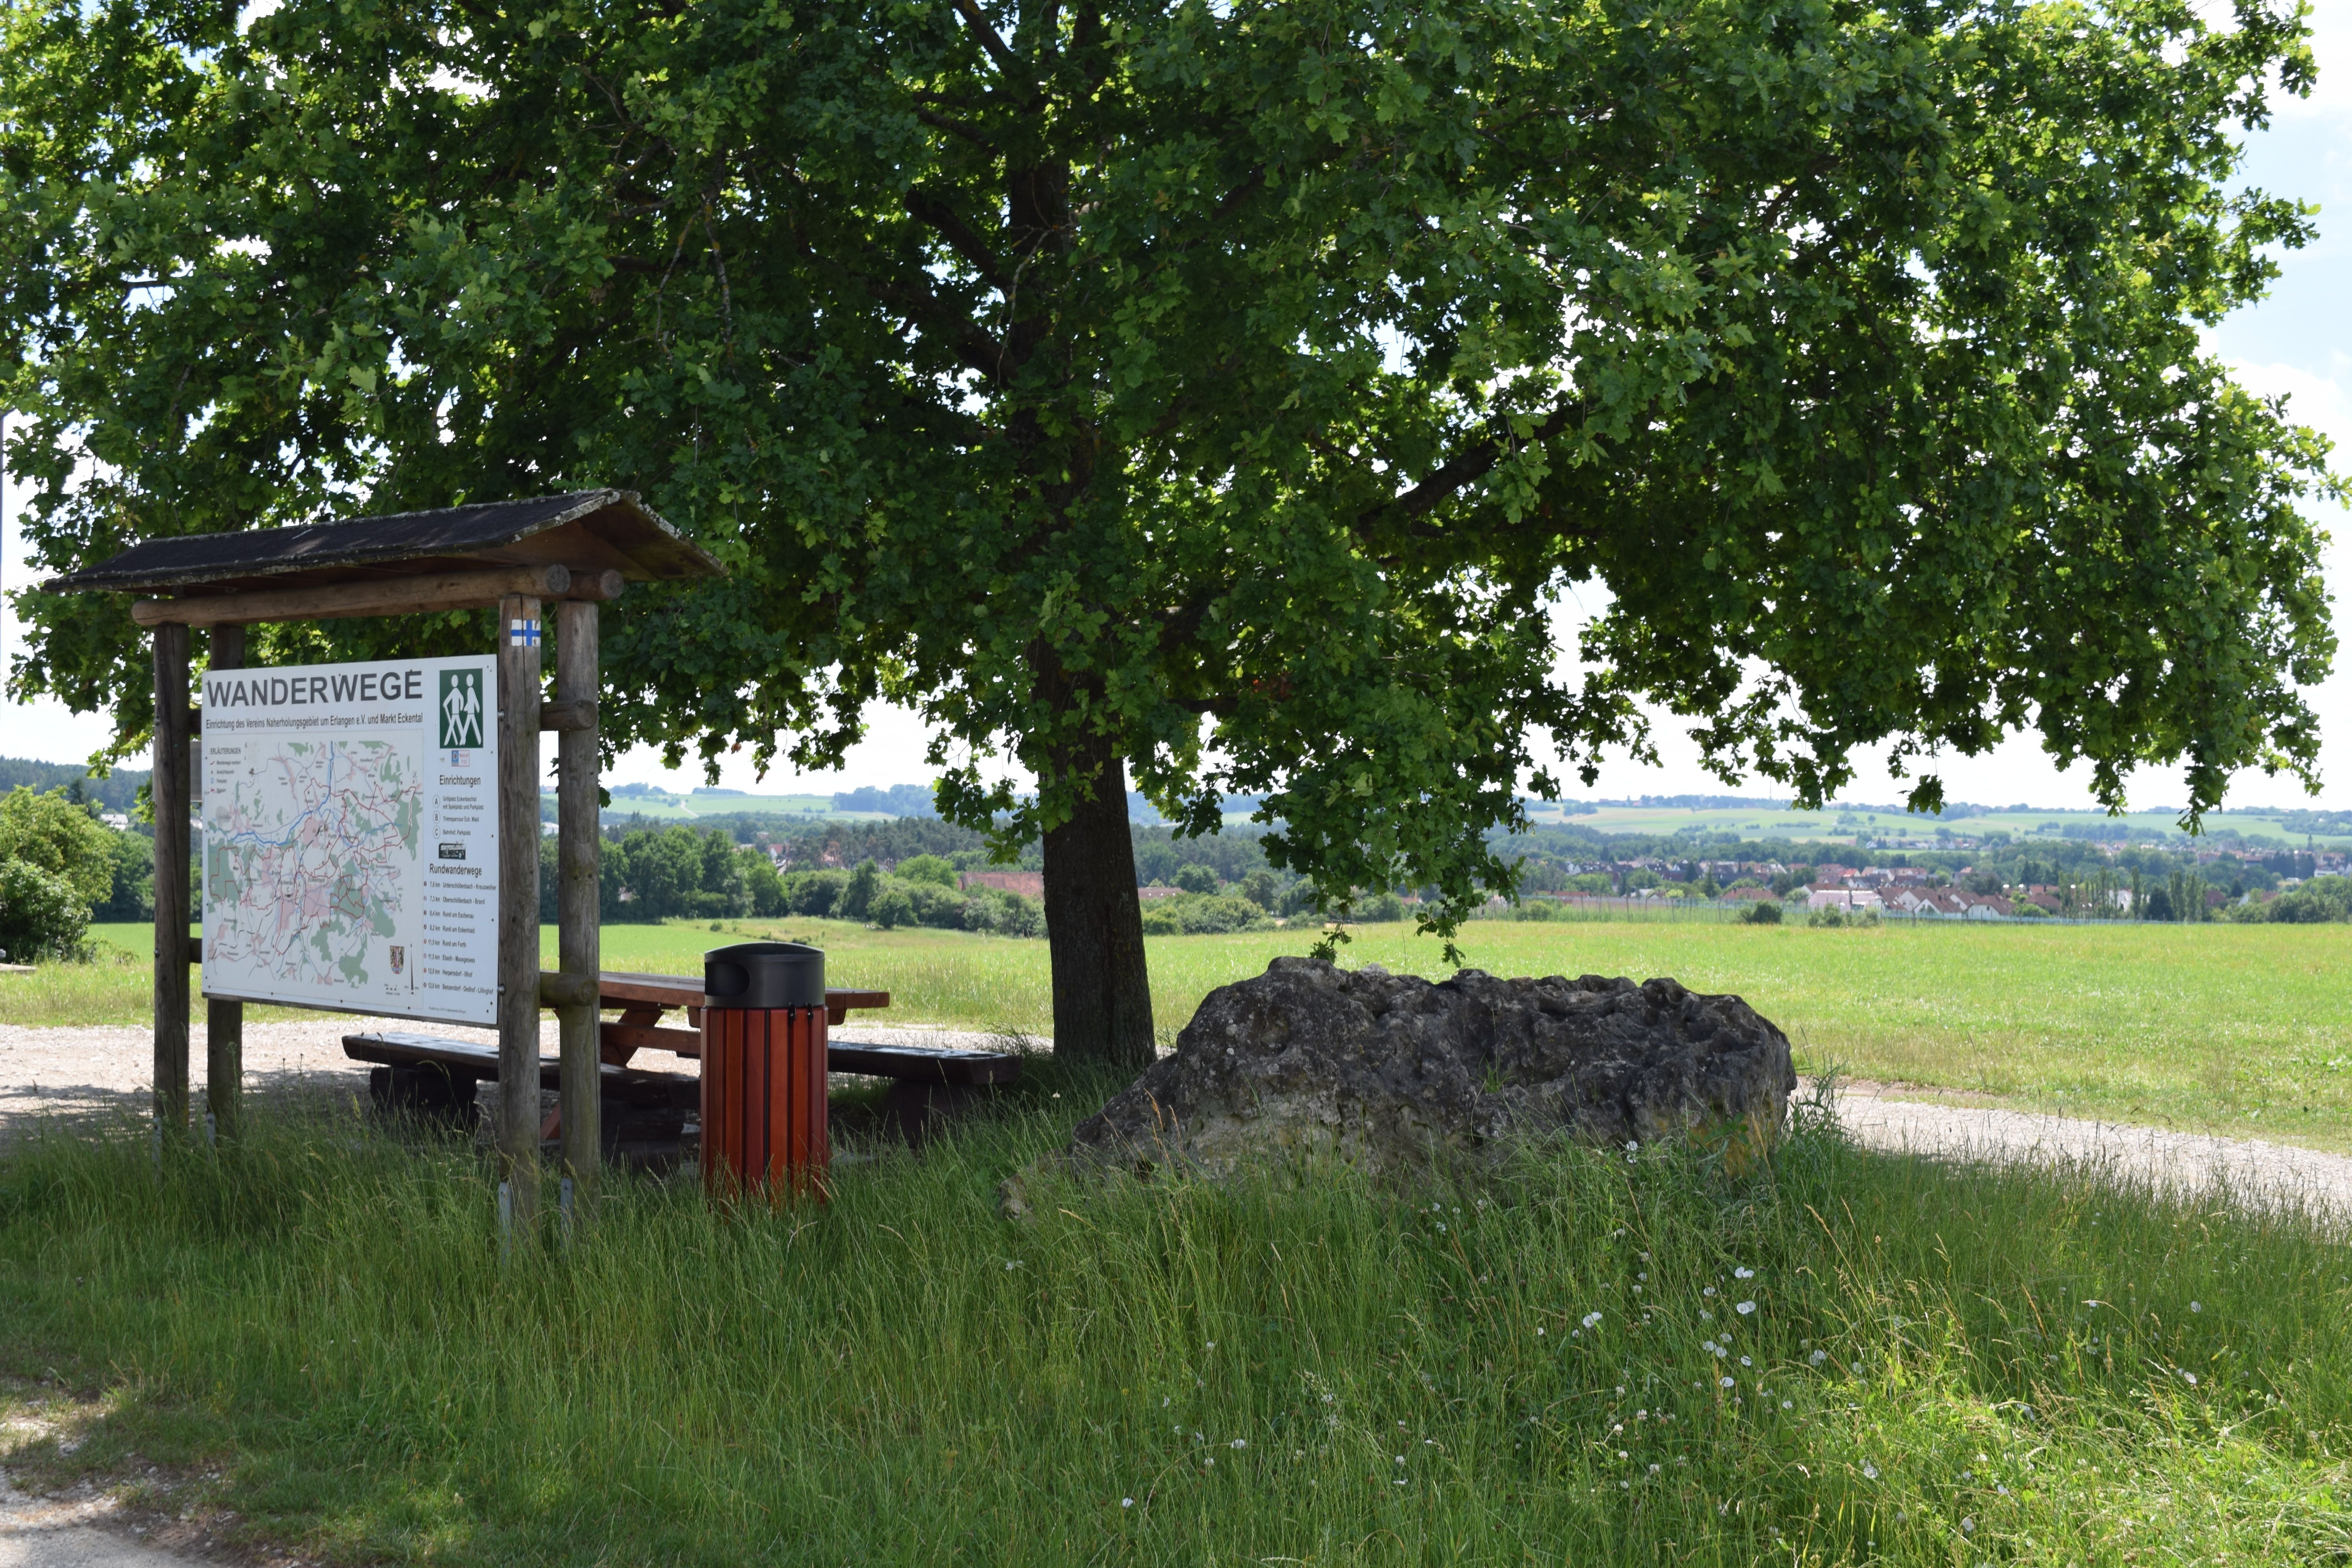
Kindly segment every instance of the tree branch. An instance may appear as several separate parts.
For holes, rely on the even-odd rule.
[[[1002,75],[1034,94],[1034,88],[1022,61],[982,15],[973,0],[950,0],[955,9],[976,36],[983,48],[996,63]]]
[[[899,311],[916,324],[940,331],[944,339],[953,344],[960,361],[994,383],[1002,377],[1005,352],[998,341],[964,315],[943,301],[928,287],[909,287],[881,277],[855,272],[851,273],[877,300]]]
[[[1012,279],[983,237],[946,205],[910,190],[903,202],[909,215],[937,231],[992,288],[1010,295]]]
[[[916,118],[922,123],[960,138],[992,155],[1001,151],[990,135],[974,126],[918,107],[915,111]]]
[[[1523,441],[1512,435],[1507,424],[1489,432],[1443,464],[1420,483],[1391,500],[1367,510],[1357,518],[1357,531],[1367,532],[1383,525],[1411,522],[1433,510],[1488,473],[1511,453],[1523,446],[1547,440],[1565,429],[1580,405],[1572,402],[1560,405]]]

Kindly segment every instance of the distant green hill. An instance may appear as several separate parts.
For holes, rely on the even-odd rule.
[[[604,825],[623,825],[638,818],[647,825],[690,824],[711,818],[757,817],[776,819],[780,822],[879,821],[917,813],[874,810],[844,810],[835,804],[842,796],[808,794],[768,795],[724,789],[699,789],[681,794],[643,785],[624,785],[612,789],[610,804],[601,815]],[[546,813],[552,814],[552,791],[541,792]]]
[[[81,781],[85,797],[100,802],[109,810],[128,813],[135,802],[137,793],[149,781],[149,770],[117,767],[106,779],[90,776],[85,764],[48,763],[17,758],[0,758],[0,795],[18,787],[29,787],[41,792],[61,787],[69,788],[77,781]]]

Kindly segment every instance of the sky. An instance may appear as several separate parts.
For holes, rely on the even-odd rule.
[[[2210,345],[2250,391],[2290,397],[2290,416],[2335,439],[2338,469],[2352,471],[2352,5],[2337,2],[2314,7],[2320,82],[2310,100],[2280,100],[2272,125],[2249,138],[2244,183],[2318,205],[2318,239],[2280,258],[2283,272],[2266,300],[2231,317],[2210,334]],[[2305,695],[2322,719],[2322,793],[2315,802],[2296,781],[2249,773],[2233,781],[2225,805],[2241,807],[2309,805],[2352,809],[2352,516],[2329,507],[2320,521],[2334,536],[2324,563],[2343,650],[2335,677]],[[759,780],[747,761],[729,758],[720,784],[766,793],[821,792],[929,781],[924,725],[911,713],[877,704],[868,714],[868,735],[837,773],[803,776],[777,771]],[[2088,767],[2061,772],[2029,736],[2014,737],[1982,757],[1937,759],[1947,800],[2058,807],[2092,806]],[[1571,796],[1604,797],[1702,793],[1778,794],[1764,780],[1729,786],[1697,766],[1697,750],[1675,721],[1662,713],[1654,727],[1661,761],[1652,767],[1612,756],[1593,788],[1571,784]],[[82,761],[102,744],[110,726],[104,715],[74,715],[51,700],[0,706],[0,754],[61,762]],[[704,782],[698,763],[668,773],[652,750],[625,754],[606,774],[607,785],[644,782],[683,791]],[[12,489],[0,501],[0,585],[13,591],[27,581]],[[2177,771],[2147,770],[2130,780],[2130,804],[2136,808],[2176,806],[2187,798]],[[1843,798],[1873,802],[1898,800],[1907,787],[1886,775],[1880,756],[1865,755]],[[1564,599],[1557,622],[1564,635],[1608,601],[1589,587]],[[0,656],[13,661],[22,644],[14,614],[0,614]]]

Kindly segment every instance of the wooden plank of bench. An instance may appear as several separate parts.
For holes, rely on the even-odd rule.
[[[343,1036],[344,1053],[353,1059],[399,1067],[429,1063],[457,1068],[482,1079],[496,1079],[499,1059],[496,1048],[446,1037],[400,1032],[388,1031],[375,1034],[354,1034]]]
[[[379,1034],[354,1034],[342,1037],[346,1055],[353,1059],[392,1066],[441,1065],[478,1079],[496,1081],[499,1059],[495,1047],[451,1038],[386,1030]],[[695,1081],[688,1075],[653,1072],[606,1063],[600,1066],[600,1080],[604,1092],[621,1094],[625,1099],[667,1095]],[[542,1057],[539,1067],[542,1087],[557,1087],[561,1065],[557,1058]]]
[[[869,1046],[846,1041],[828,1047],[828,1071],[941,1083],[985,1085],[1009,1081],[1019,1075],[1019,1057],[1007,1053],[906,1046]],[[700,1037],[698,1031],[606,1023],[600,1027],[600,1045],[607,1060],[638,1049],[660,1049],[699,1059]]]
[[[1010,1053],[938,1047],[874,1045],[843,1042],[829,1045],[827,1066],[830,1072],[887,1077],[909,1081],[978,1086],[1009,1082],[1019,1076],[1021,1058]]]

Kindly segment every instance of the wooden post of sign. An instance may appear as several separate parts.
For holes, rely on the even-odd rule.
[[[190,1081],[189,1062],[188,844],[189,777],[188,628],[182,624],[158,625],[153,633],[154,714],[152,769],[150,792],[154,821],[153,1110],[159,1132],[166,1142],[183,1137],[188,1126]]]
[[[510,595],[500,600],[497,625],[499,691],[498,827],[500,879],[499,921],[499,1109],[497,1136],[515,1231],[527,1237],[535,1224],[540,1201],[539,882],[540,859],[539,747],[541,700],[541,601],[536,596]]]
[[[588,721],[560,731],[558,744],[559,966],[564,973],[595,984],[601,963],[599,931],[599,748],[593,705],[600,689],[599,605],[593,601],[566,600],[558,605],[556,693],[558,702],[587,711]],[[572,1180],[574,1212],[583,1219],[592,1212],[601,1152],[599,1010],[593,1000],[560,1008],[562,1164]]]
[[[207,1069],[206,1102],[215,1137],[222,1142],[236,1136],[241,1107],[243,1002],[206,998]],[[243,625],[217,626],[211,630],[210,668],[216,670],[241,668],[245,664],[247,630]]]

